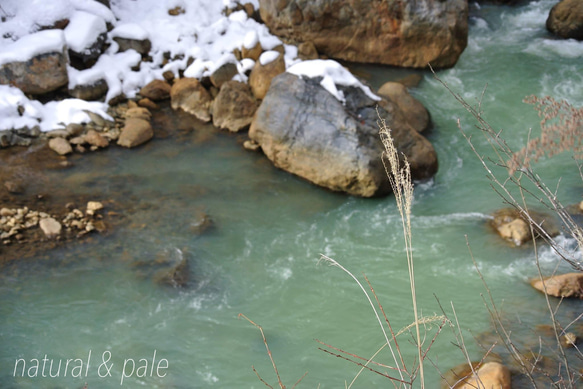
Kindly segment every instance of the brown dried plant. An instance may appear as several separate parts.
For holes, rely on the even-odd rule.
[[[433,72],[435,78],[473,117],[476,121],[475,127],[483,134],[492,148],[495,157],[491,158],[480,153],[473,142],[470,134],[462,128],[461,121],[457,121],[458,127],[485,170],[494,190],[504,202],[514,207],[529,224],[533,238],[534,261],[540,280],[544,278],[541,270],[537,243],[534,239],[534,231],[541,231],[543,227],[529,215],[529,208],[532,203],[543,205],[560,219],[568,233],[576,239],[581,250],[583,246],[583,231],[559,200],[557,194],[558,187],[554,190],[548,187],[530,165],[543,156],[551,157],[565,151],[572,150],[580,158],[583,147],[581,136],[583,132],[583,108],[575,108],[566,101],[559,102],[551,97],[526,97],[525,102],[533,104],[541,117],[541,137],[530,140],[525,147],[515,153],[502,136],[502,130],[496,132],[483,116],[480,99],[475,107],[467,103],[464,98],[450,89],[448,85]],[[560,378],[547,376],[544,369],[539,366],[539,356],[542,351],[529,350],[535,357],[533,361],[527,358],[511,338],[512,331],[506,328],[488,290],[491,300],[488,308],[502,343],[520,367],[520,372],[530,379],[533,387],[550,383],[551,387],[560,388],[576,388],[581,375],[570,367],[570,361],[560,341],[560,336],[571,324],[564,326],[556,319],[556,312],[561,302],[555,307],[545,289],[545,298],[550,320],[554,329],[556,348],[554,353],[559,372],[564,371]],[[562,260],[578,272],[583,271],[583,264],[573,252],[564,248],[555,240],[542,231],[541,236],[544,240]],[[552,351],[553,346],[549,345],[544,350]],[[583,358],[583,353],[577,352],[577,358]],[[544,377],[544,384],[539,382]],[[476,267],[484,284],[484,280]]]
[[[551,157],[566,151],[570,151],[574,152],[575,157],[580,159],[583,155],[583,107],[577,108],[573,106],[564,100],[558,101],[551,96],[539,97],[532,95],[525,98],[524,102],[533,105],[540,117],[541,135],[528,141],[525,147],[514,154],[508,163],[509,171],[511,175],[520,170],[529,167],[532,162],[536,162],[543,156]]]

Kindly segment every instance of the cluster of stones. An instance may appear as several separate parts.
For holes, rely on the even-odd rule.
[[[88,111],[92,121],[86,125],[71,123],[63,130],[56,130],[45,133],[49,140],[49,147],[60,155],[66,155],[75,152],[83,153],[89,150],[94,151],[108,147],[112,141],[121,146],[129,148],[135,147],[150,140],[154,134],[150,121],[151,113],[147,108],[139,107],[134,101],[130,100],[128,102],[109,109],[108,113],[114,117],[114,121],[107,120],[96,114]]]
[[[7,208],[0,209],[0,239],[5,246],[15,241],[22,242],[26,241],[25,230],[31,229],[37,227],[41,229],[47,239],[58,239],[62,236],[63,232],[74,233],[77,238],[93,231],[103,231],[105,227],[101,221],[102,216],[97,212],[103,208],[103,203],[95,201],[88,201],[85,213],[69,204],[70,210],[59,223],[58,217],[41,211],[31,210],[27,207],[13,209]]]

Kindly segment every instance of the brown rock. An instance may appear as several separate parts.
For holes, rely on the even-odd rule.
[[[58,221],[53,218],[44,218],[40,220],[39,225],[42,230],[47,238],[52,239],[57,237],[60,235],[62,227]]]
[[[505,208],[494,212],[493,217],[490,221],[490,224],[501,237],[512,242],[518,247],[532,239],[529,223],[527,219],[523,216],[515,208]],[[545,233],[552,237],[557,236],[560,232],[553,217],[530,209],[529,214],[533,221],[541,226]],[[534,226],[537,238],[543,232]]]
[[[177,6],[173,8],[168,10],[168,14],[172,16],[177,16],[185,13],[185,11],[182,7],[178,6]]]
[[[212,107],[213,119],[213,123],[216,127],[225,128],[233,132],[236,132],[247,127],[251,124],[254,114],[257,108],[257,103],[251,91],[251,89],[247,84],[236,81],[228,81],[222,86],[218,95],[214,101]]]
[[[243,147],[247,150],[255,152],[260,150],[261,146],[256,142],[252,140],[248,139],[249,140],[245,140],[243,144]]]
[[[232,80],[234,76],[238,74],[237,66],[233,63],[228,62],[224,64],[214,71],[210,78],[211,82],[215,87],[220,89],[223,84],[228,81]]]
[[[255,45],[253,47],[249,48],[243,46],[242,51],[242,58],[249,58],[255,60],[253,61],[257,61],[263,51],[263,49],[259,41],[257,41]]]
[[[63,32],[59,30],[47,30],[25,36],[13,44],[8,46],[4,50],[6,55],[0,55],[0,84],[5,84],[14,86],[20,89],[25,93],[30,94],[44,94],[55,90],[67,84],[68,83],[67,62],[68,59]],[[41,53],[25,61],[12,61],[3,58],[11,53],[11,48],[16,53],[31,45],[35,45],[35,40],[49,42],[49,47],[61,45],[61,49],[57,51]]]
[[[120,134],[117,144],[124,147],[132,148],[142,144],[148,141],[153,137],[154,133],[149,121],[136,118],[130,118],[126,120],[125,125]]]
[[[158,270],[153,276],[153,279],[157,284],[170,286],[175,287],[183,287],[187,286],[190,279],[190,267],[187,258],[182,258],[178,263],[170,267]]]
[[[49,147],[57,153],[57,154],[62,155],[66,155],[72,153],[73,151],[72,147],[69,142],[65,139],[60,137],[56,137],[49,140]]]
[[[127,119],[135,118],[137,119],[141,119],[146,121],[150,121],[151,117],[151,113],[147,108],[141,107],[136,106],[136,107],[129,108],[126,112],[124,116]]]
[[[463,364],[456,367],[447,372],[443,377],[441,384],[441,389],[473,389],[477,388],[492,389],[511,389],[511,374],[508,368],[497,361],[488,361],[481,365],[474,362],[471,367],[467,364]],[[471,371],[473,367],[475,374]]]
[[[418,132],[423,132],[429,127],[430,121],[429,113],[422,103],[410,95],[406,88],[403,84],[396,82],[388,82],[379,87],[378,94],[394,102],[403,113],[406,121]]]
[[[560,337],[561,345],[565,348],[571,348],[575,347],[578,341],[577,335],[571,332],[568,332],[563,335]]]
[[[9,193],[16,194],[21,194],[25,192],[25,188],[23,183],[20,181],[16,180],[8,180],[4,182],[5,189],[6,188],[7,189]]]
[[[303,60],[309,60],[318,59],[319,57],[318,52],[313,42],[303,42],[298,45],[298,57]]]
[[[80,135],[83,131],[84,130],[84,126],[81,124],[75,123],[71,123],[66,126],[66,130],[69,136],[73,136],[74,137]]]
[[[208,122],[211,120],[210,112],[210,108],[212,101],[210,94],[198,80],[193,78],[183,78],[175,81],[171,89],[171,105],[173,109],[181,109],[186,112],[191,114],[203,121]]]
[[[332,58],[356,62],[377,63],[397,66],[426,68],[429,62],[434,67],[449,67],[453,66],[467,45],[468,25],[468,2],[464,0],[420,0],[415,2],[394,0],[315,0],[311,1],[295,0],[260,0],[260,16],[273,34],[289,39],[302,42],[313,42],[318,52]]]
[[[170,94],[171,86],[166,81],[160,80],[153,80],[145,86],[140,90],[140,94],[144,97],[149,99],[153,101],[157,101],[164,100],[170,98]]]
[[[87,204],[86,210],[86,214],[91,216],[95,214],[97,210],[98,211],[100,210],[104,207],[102,203],[97,201],[89,201]]]
[[[277,59],[264,65],[261,64],[260,60],[257,61],[251,72],[249,79],[249,84],[256,98],[260,100],[264,98],[271,84],[272,78],[286,71],[285,61],[283,55],[279,55]]]
[[[173,72],[171,71],[165,71],[162,75],[165,80],[170,84],[172,84],[175,78],[175,76]]]
[[[515,219],[510,222],[502,224],[497,227],[497,231],[502,238],[506,240],[511,241],[517,246],[519,246],[527,242],[531,239],[531,232],[528,224],[524,220],[520,219]]]
[[[100,134],[94,130],[90,130],[85,134],[84,138],[85,142],[93,146],[99,147],[100,148],[104,148],[110,145],[107,139]]]
[[[463,382],[464,383],[458,388],[462,389],[467,389],[481,387],[488,389],[511,389],[511,375],[509,369],[500,363],[496,362],[488,362],[477,369],[476,376],[473,376]]]
[[[108,91],[108,83],[104,80],[100,80],[95,83],[88,85],[76,85],[73,89],[69,89],[69,95],[75,98],[84,100],[88,101],[97,100],[106,95]]]
[[[551,10],[547,19],[546,24],[547,30],[561,38],[583,40],[583,2],[580,0],[562,0],[555,5]]]
[[[583,274],[579,273],[568,273],[565,274],[548,277],[542,280],[537,278],[530,281],[531,286],[543,293],[546,286],[547,295],[563,298],[574,298],[583,299]]]
[[[143,98],[138,101],[138,106],[151,110],[156,110],[159,108],[157,104],[151,100],[147,98]]]

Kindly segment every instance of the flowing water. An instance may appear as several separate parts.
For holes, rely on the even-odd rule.
[[[355,376],[359,367],[318,350],[316,339],[368,358],[383,344],[383,335],[359,286],[340,269],[317,263],[321,252],[334,258],[360,278],[364,272],[370,280],[396,332],[413,321],[408,272],[400,220],[393,198],[359,199],[328,192],[272,167],[263,155],[247,152],[239,145],[244,138],[205,128],[158,140],[133,151],[114,149],[82,157],[70,170],[49,173],[68,191],[104,200],[122,195],[132,207],[130,220],[111,234],[79,244],[65,246],[6,269],[0,277],[0,388],[81,388],[145,387],[166,388],[263,388],[251,365],[272,385],[278,385],[259,330],[237,315],[243,313],[262,326],[284,383],[290,387],[307,371],[300,387],[338,388]],[[435,126],[428,136],[439,153],[440,169],[434,180],[416,185],[412,221],[416,284],[419,307],[425,317],[442,313],[436,298],[453,319],[453,305],[471,357],[478,359],[484,354],[472,337],[484,338],[491,331],[490,317],[481,297],[485,290],[468,251],[466,235],[475,258],[503,315],[515,324],[513,330],[535,345],[534,326],[549,323],[543,296],[532,290],[526,280],[536,275],[532,246],[513,248],[494,235],[487,226],[488,214],[504,205],[490,187],[481,166],[456,126],[458,116],[465,130],[472,131],[473,121],[432,76],[424,71],[422,83],[412,93],[429,108]],[[439,72],[439,76],[473,105],[484,92],[483,109],[494,128],[502,128],[511,145],[518,148],[528,138],[528,128],[539,129],[536,111],[521,102],[526,95],[549,95],[583,106],[583,43],[553,40],[544,29],[545,18],[554,1],[538,1],[515,8],[472,5],[469,44],[455,68]],[[536,167],[551,187],[561,178],[559,197],[567,204],[581,201],[581,182],[575,164],[568,155],[540,162]],[[189,260],[191,278],[186,289],[159,286],[135,264],[158,259]],[[448,328],[435,340],[429,357],[442,371],[464,361]],[[370,66],[355,66],[356,71],[366,71],[373,87],[411,72]],[[391,387],[390,381],[366,371],[353,387]],[[408,334],[399,337],[403,355],[410,366],[416,355]],[[213,227],[200,235],[192,232],[202,211],[213,219]],[[540,250],[543,270],[552,271],[557,259],[548,249]],[[573,320],[581,310],[580,304],[565,304],[561,312],[565,320]],[[439,372],[426,362],[427,387],[438,387]],[[489,153],[486,141],[478,134],[473,135],[479,153]],[[393,357],[384,349],[378,359],[389,364]]]

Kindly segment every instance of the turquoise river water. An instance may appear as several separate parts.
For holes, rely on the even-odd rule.
[[[133,151],[114,149],[81,157],[71,169],[49,173],[69,191],[105,200],[122,192],[135,209],[128,222],[107,236],[53,250],[41,264],[29,259],[0,275],[0,388],[97,388],[263,388],[251,365],[273,386],[278,385],[259,330],[237,315],[243,313],[262,326],[284,383],[289,387],[308,371],[299,388],[340,388],[357,374],[359,367],[321,351],[315,339],[368,358],[383,344],[383,337],[368,302],[354,281],[341,270],[319,263],[320,252],[334,258],[359,277],[366,273],[396,331],[413,322],[407,266],[400,221],[393,197],[363,200],[329,192],[274,168],[262,155],[248,152],[240,146],[245,135],[232,135],[206,127],[155,141]],[[455,124],[458,117],[466,130],[473,131],[473,121],[429,72],[419,72],[424,79],[412,93],[430,109],[434,126],[428,136],[438,152],[440,168],[434,180],[416,185],[412,220],[415,269],[419,307],[425,317],[442,313],[436,298],[452,318],[454,306],[470,357],[478,360],[484,352],[473,338],[486,339],[492,328],[481,295],[485,291],[467,250],[466,234],[478,264],[504,317],[512,323],[518,344],[536,345],[535,325],[550,324],[543,296],[532,289],[526,281],[537,274],[532,246],[515,248],[500,240],[487,226],[488,214],[505,205],[489,186],[485,173]],[[543,26],[553,1],[538,1],[515,7],[471,5],[469,45],[455,67],[437,74],[472,104],[488,84],[483,103],[486,118],[517,148],[525,142],[529,128],[539,129],[537,113],[521,100],[528,95],[549,95],[583,106],[583,42],[553,40]],[[558,195],[566,205],[581,201],[581,180],[574,161],[567,155],[537,163],[536,168],[551,187],[562,177]],[[161,256],[173,260],[189,258],[191,281],[186,289],[159,286],[139,271],[136,261],[154,261]],[[435,340],[425,364],[427,388],[439,388],[439,373],[465,361],[448,327]],[[413,72],[372,66],[355,66],[355,72],[368,74],[368,82],[375,87]],[[353,388],[393,387],[388,380],[372,372],[363,372]],[[201,209],[213,219],[213,227],[199,236],[191,230]],[[405,359],[410,366],[416,355],[408,334],[398,336]],[[551,272],[558,260],[546,247],[541,249],[542,270]],[[566,322],[580,314],[581,305],[564,303],[560,313]],[[473,137],[481,154],[491,152],[484,138],[477,134]],[[377,360],[390,364],[391,354],[384,349]],[[38,375],[30,370],[35,358],[40,361]],[[27,363],[24,375],[21,364],[15,369],[18,358]],[[427,345],[436,329],[428,328]],[[72,359],[65,377],[65,360]]]

